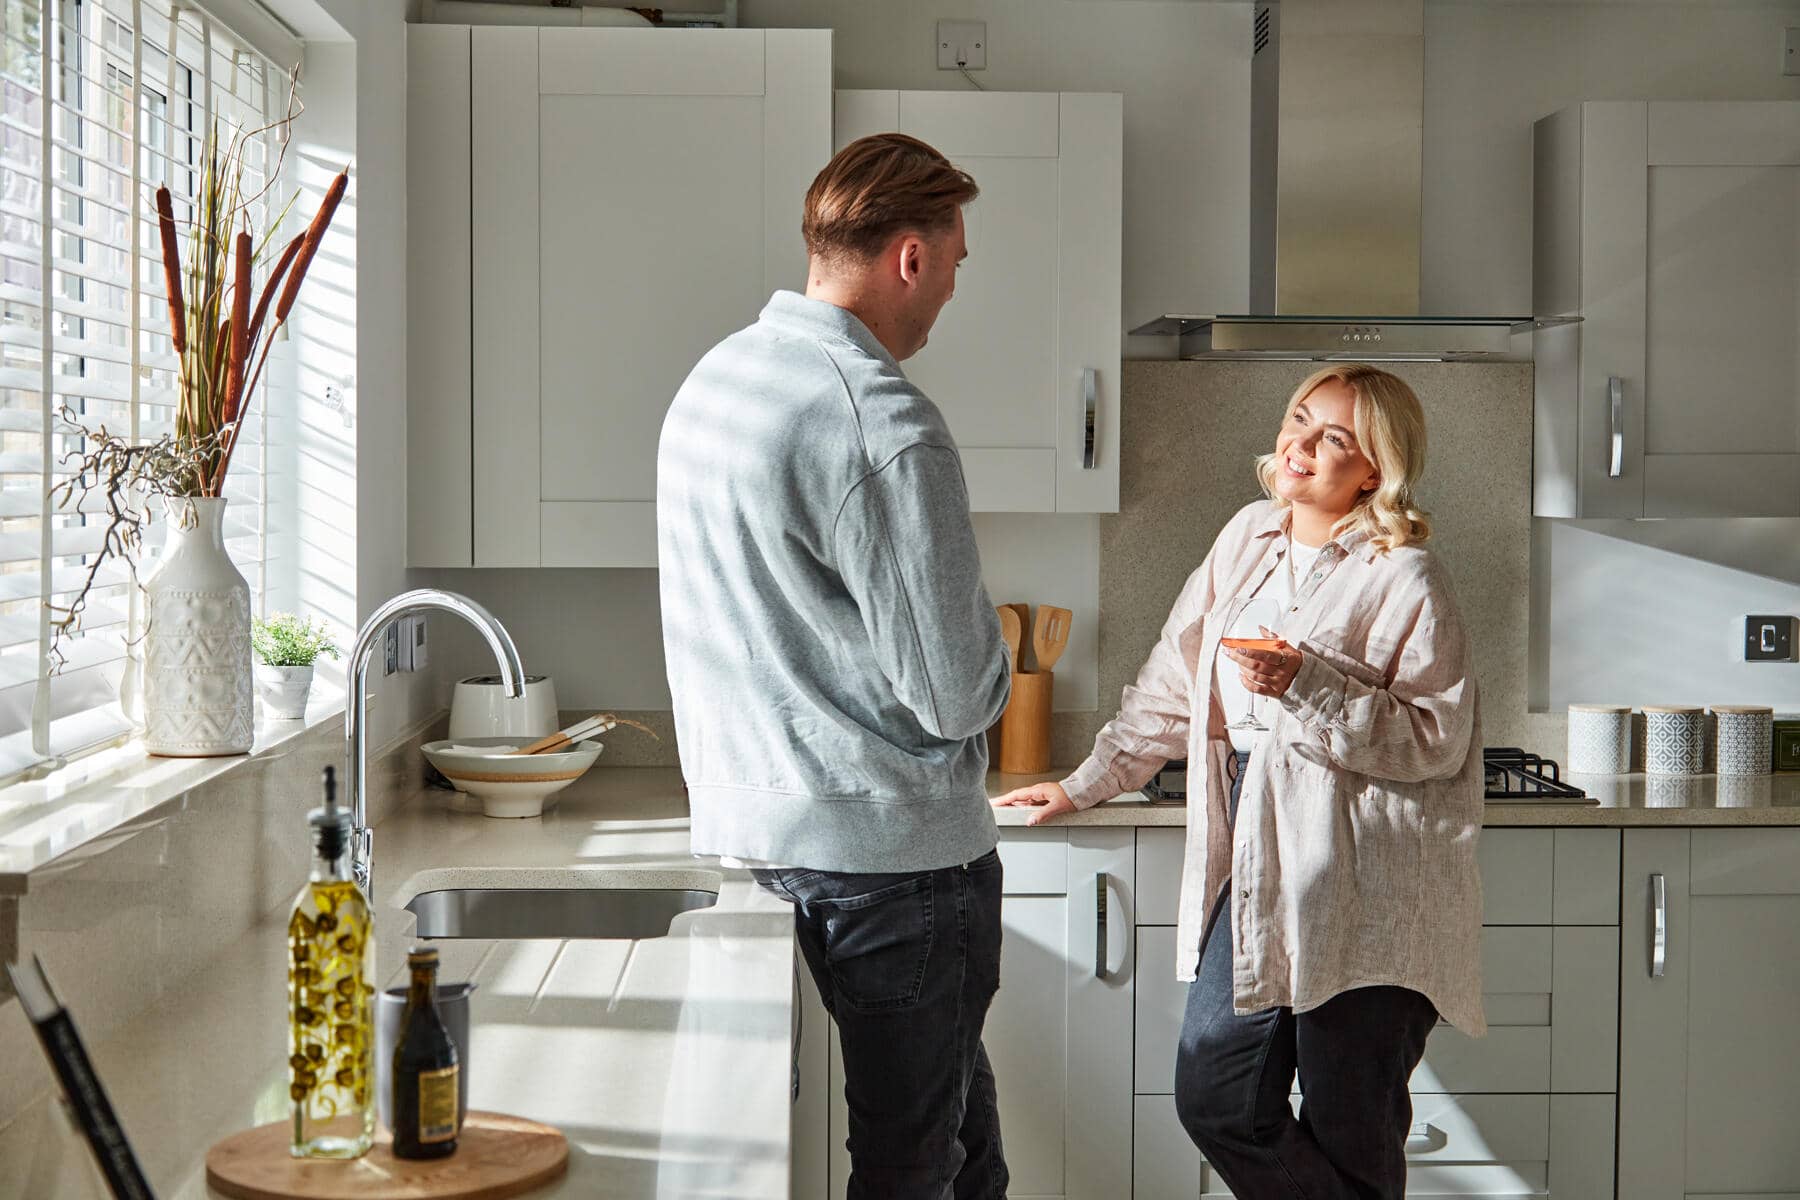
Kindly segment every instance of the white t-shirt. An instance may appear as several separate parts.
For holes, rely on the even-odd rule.
[[[1274,599],[1283,615],[1292,607],[1299,583],[1310,573],[1323,547],[1305,545],[1289,538],[1282,568],[1273,571],[1253,595]],[[1214,674],[1227,724],[1237,721],[1248,711],[1253,695],[1242,684],[1239,667],[1221,652],[1215,658]],[[1253,729],[1227,729],[1234,749],[1239,752],[1253,751],[1266,731]],[[1269,722],[1261,716],[1268,704],[1275,703],[1269,696],[1256,696],[1258,714],[1265,725]]]

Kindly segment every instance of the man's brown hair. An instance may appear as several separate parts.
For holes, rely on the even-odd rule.
[[[933,236],[950,230],[958,209],[977,197],[979,190],[971,176],[952,165],[944,155],[923,141],[898,132],[863,137],[840,150],[815,178],[805,198],[802,231],[809,253],[819,258],[863,264],[874,258],[896,234],[913,230]]]

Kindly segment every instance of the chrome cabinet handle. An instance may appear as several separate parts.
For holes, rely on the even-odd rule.
[[[1655,873],[1650,876],[1650,898],[1652,922],[1649,971],[1651,977],[1665,977],[1666,971],[1668,932],[1666,886],[1664,874]]]
[[[1083,450],[1082,463],[1083,469],[1091,470],[1096,468],[1097,378],[1097,371],[1093,368],[1083,368],[1082,410],[1081,417],[1083,432]]]
[[[1108,977],[1108,875],[1104,872],[1097,872],[1095,878],[1096,950],[1094,973],[1096,978],[1104,980]]]
[[[1430,1152],[1440,1145],[1438,1139],[1439,1131],[1428,1123],[1411,1125],[1404,1144],[1404,1151],[1409,1154]]]
[[[1623,379],[1612,375],[1608,380],[1608,387],[1610,407],[1610,443],[1609,478],[1619,478],[1622,474],[1624,451],[1623,393]]]

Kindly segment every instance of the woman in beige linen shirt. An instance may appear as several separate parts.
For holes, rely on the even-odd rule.
[[[1419,401],[1403,381],[1373,367],[1343,364],[1314,373],[1293,393],[1272,453],[1257,462],[1265,499],[1238,512],[1183,589],[1153,651],[1089,758],[1065,781],[1017,790],[994,803],[1037,806],[1032,823],[1137,791],[1170,759],[1190,762],[1186,852],[1177,945],[1182,978],[1192,980],[1176,1063],[1176,1109],[1190,1135],[1239,1200],[1403,1196],[1406,1170],[1403,1148],[1412,1110],[1406,1084],[1439,1015],[1470,1034],[1483,1034],[1479,950],[1481,895],[1475,853],[1483,802],[1478,703],[1465,630],[1445,571],[1424,545],[1430,526],[1413,493],[1424,463],[1425,431]],[[1280,600],[1276,650],[1221,650],[1219,641],[1252,596]],[[1227,724],[1242,711],[1219,694],[1239,688],[1260,696],[1261,732],[1236,751]],[[1287,1100],[1296,1073],[1304,1099],[1297,1119]]]

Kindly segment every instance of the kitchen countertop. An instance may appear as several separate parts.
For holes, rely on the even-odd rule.
[[[718,904],[677,918],[669,937],[639,941],[441,941],[444,979],[476,979],[470,1071],[471,1105],[546,1121],[564,1130],[571,1140],[571,1172],[542,1197],[712,1195],[779,1200],[787,1196],[790,1146],[789,1069],[795,959],[788,907],[757,889],[748,876],[689,856],[686,807],[678,771],[668,768],[602,768],[568,789],[541,820],[508,821],[449,811],[447,792],[420,790],[374,831],[378,947],[386,983],[400,976],[413,921],[399,906],[419,891],[437,887],[504,886],[584,887],[601,882],[718,888]],[[232,1131],[285,1116],[283,913],[223,947],[202,972],[90,1050],[163,1200],[209,1199],[203,1168],[206,1147]],[[1486,825],[1800,825],[1800,774],[1746,780],[1585,776],[1571,780],[1603,800],[1599,806],[1489,804]],[[82,1147],[49,1104],[40,1102],[0,1132],[0,1197],[99,1196]],[[1184,807],[1115,800],[1058,824],[1182,825]],[[1061,773],[1042,776],[989,776],[990,794]],[[1030,810],[996,810],[1001,826],[1023,825]]]
[[[790,908],[757,888],[746,874],[690,857],[685,799],[674,770],[615,768],[593,772],[565,791],[542,819],[512,821],[447,811],[448,792],[423,790],[374,830],[374,865],[378,958],[385,984],[402,975],[413,919],[398,906],[422,889],[477,886],[582,887],[609,873],[630,873],[641,886],[716,886],[718,904],[677,917],[669,937],[636,941],[440,941],[443,979],[476,979],[469,1069],[471,1107],[525,1115],[563,1129],[571,1144],[570,1171],[535,1197],[708,1195],[785,1200],[788,1194],[790,1049],[795,960]],[[229,1132],[286,1116],[284,913],[231,943],[187,985],[89,1050],[162,1200],[198,1200],[216,1195],[204,1184],[204,1150]],[[41,1102],[0,1132],[0,1197],[96,1196],[82,1147],[50,1105]],[[80,1024],[80,997],[67,997]]]
[[[1490,802],[1485,805],[1483,826],[1800,826],[1800,772],[1749,777],[1704,776],[1593,775],[1565,774],[1562,778],[1599,800],[1600,804]],[[1154,804],[1144,800],[1122,797],[1055,821],[1051,824],[1090,826],[1186,826],[1186,807],[1182,804]],[[1068,770],[1021,777],[990,773],[988,787],[992,796],[1036,782],[1062,780]],[[995,809],[997,822],[1003,827],[1025,826],[1032,809],[1022,807]]]

